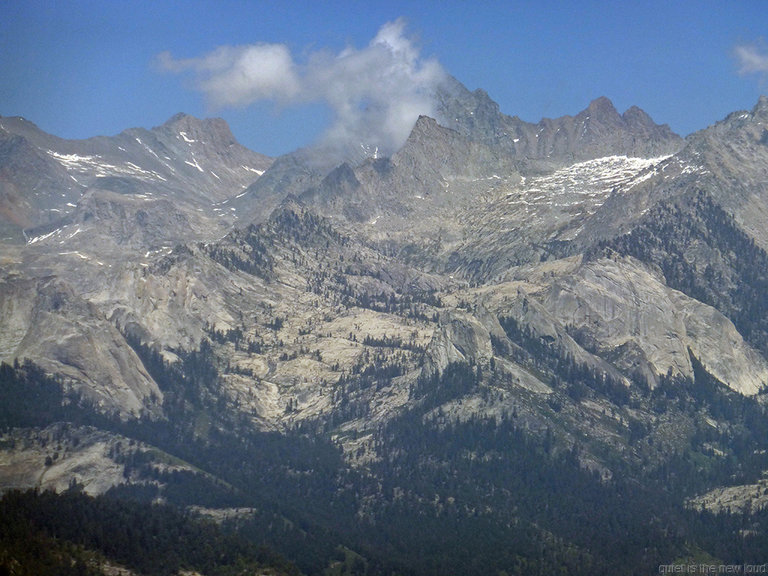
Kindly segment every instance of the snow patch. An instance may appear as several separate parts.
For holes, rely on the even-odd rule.
[[[100,156],[94,155],[63,154],[52,150],[45,151],[66,169],[80,174],[89,175],[94,175],[97,177],[120,176],[129,176],[136,177],[147,180],[165,180],[162,176],[153,171],[146,170],[130,162],[126,162],[121,165],[115,165],[104,162]],[[70,174],[70,175],[77,183],[77,180]]]
[[[57,229],[47,234],[35,237],[28,240],[28,244],[35,244],[39,242],[41,242],[61,232],[61,229]]]
[[[574,164],[547,175],[526,180],[522,177],[519,191],[507,193],[506,198],[508,204],[529,205],[538,205],[569,208],[571,212],[575,211],[593,213],[608,197],[611,193],[626,193],[634,187],[658,173],[659,165],[670,156],[643,158],[620,156],[609,156]]]
[[[193,155],[193,162],[192,162],[185,160],[184,163],[196,168],[199,172],[204,172],[203,168],[198,164],[197,160],[196,160]]]
[[[146,144],[142,144],[143,148],[153,156],[159,160],[159,156],[147,145]]]
[[[71,251],[69,252],[59,252],[59,255],[64,256],[69,255],[73,255],[77,256],[82,259],[87,260],[91,259],[89,257],[84,255],[77,251]]]

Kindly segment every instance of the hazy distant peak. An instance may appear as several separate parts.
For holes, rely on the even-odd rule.
[[[764,95],[761,95],[752,110],[752,115],[756,117],[759,116],[768,116],[768,96]]]
[[[237,142],[227,122],[220,118],[209,118],[201,120],[191,115],[184,113],[178,113],[172,117],[161,126],[154,130],[159,130],[173,132],[177,134],[186,142],[191,144],[197,142],[202,144],[215,142],[224,146],[236,144]]]
[[[634,125],[651,126],[656,124],[651,117],[643,110],[637,106],[633,105],[622,114],[622,118],[630,125]]]
[[[584,111],[594,115],[610,117],[619,117],[619,114],[615,107],[610,99],[604,96],[601,96],[591,101],[588,108]]]
[[[174,115],[163,124],[166,125],[173,125],[183,121],[186,119],[193,118],[194,120],[194,117],[183,112],[179,112]]]

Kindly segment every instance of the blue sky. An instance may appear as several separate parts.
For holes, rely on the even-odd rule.
[[[530,121],[579,112],[598,96],[608,96],[620,111],[637,104],[659,122],[684,135],[713,123],[733,111],[751,108],[768,87],[768,4],[762,1],[647,1],[643,2],[535,1],[354,2],[348,1],[84,1],[1,0],[0,5],[0,116],[21,115],[53,134],[69,138],[115,134],[128,127],[159,125],[180,110],[200,117],[223,116],[241,143],[264,154],[278,155],[345,130],[357,135],[363,124],[347,127],[361,107],[377,108],[381,141],[396,142],[399,132],[389,133],[397,113],[408,119],[424,103],[423,94],[439,70],[452,75],[471,89],[483,88],[506,113]],[[249,85],[235,84],[242,64],[249,75]],[[374,48],[383,46],[397,53],[392,59]],[[399,99],[395,107],[383,102],[389,97]]]

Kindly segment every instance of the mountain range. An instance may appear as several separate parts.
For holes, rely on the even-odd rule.
[[[644,574],[672,564],[758,565],[768,557],[768,413],[768,98],[684,139],[635,106],[620,114],[607,98],[598,98],[579,114],[530,123],[505,115],[486,93],[449,78],[437,92],[437,117],[420,116],[405,144],[388,158],[363,151],[345,158],[311,146],[274,159],[243,148],[222,120],[200,120],[180,113],[161,126],[75,142],[48,135],[25,119],[0,117],[0,405],[0,488],[52,488],[181,506],[276,550],[306,574],[532,574]]]

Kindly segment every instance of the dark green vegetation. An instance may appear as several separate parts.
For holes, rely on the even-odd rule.
[[[138,503],[106,497],[91,498],[74,490],[57,496],[54,492],[8,492],[0,502],[0,574],[27,576],[82,576],[102,574],[101,568],[105,561],[132,569],[141,574],[162,576],[176,574],[181,570],[193,570],[212,575],[229,576],[252,574],[256,572],[274,574],[299,574],[296,569],[268,550],[259,548],[239,537],[226,533],[213,523],[195,520],[173,507]]]
[[[359,360],[330,386],[335,409],[326,416],[303,420],[287,433],[254,431],[253,420],[222,394],[222,374],[232,369],[216,350],[228,345],[250,353],[263,349],[266,330],[278,332],[286,320],[275,314],[262,332],[248,334],[240,327],[221,330],[209,324],[197,350],[172,350],[180,361],[172,364],[129,332],[125,337],[163,393],[163,417],[126,420],[100,412],[31,363],[0,366],[0,428],[44,427],[57,422],[109,431],[131,440],[113,459],[123,466],[126,482],[95,501],[81,494],[11,494],[2,502],[9,507],[0,560],[8,567],[29,563],[35,573],[96,573],[101,556],[145,574],[171,574],[183,567],[223,575],[266,563],[288,573],[292,570],[263,550],[274,550],[307,574],[430,575],[448,574],[588,574],[623,575],[655,573],[659,565],[705,556],[726,564],[758,564],[768,559],[768,511],[717,515],[686,507],[686,499],[718,486],[756,483],[768,466],[768,420],[762,397],[742,397],[714,378],[690,350],[693,378],[664,377],[652,391],[643,377],[579,363],[552,338],[542,337],[514,315],[498,317],[500,331],[491,337],[493,356],[489,364],[450,363],[440,372],[425,371],[409,385],[407,408],[361,433],[344,425],[372,415],[369,391],[383,389],[412,366],[425,367],[425,347],[399,337],[365,336]],[[756,347],[765,349],[764,279],[735,255],[747,253],[760,270],[768,269],[768,260],[705,196],[697,196],[690,206],[660,205],[637,231],[600,246],[593,253],[616,251],[659,266],[672,286],[724,311]],[[329,258],[348,241],[313,216],[279,212],[266,232],[250,228],[210,254],[223,265],[270,279],[272,260],[266,246],[298,238],[311,252],[290,251],[290,259]],[[334,297],[338,304],[432,320],[440,299],[427,289],[368,293],[348,280],[381,274],[353,258],[338,258],[337,268],[318,266],[306,290]],[[451,405],[472,401],[497,402],[508,385],[502,363],[518,365],[554,392],[521,399],[520,409],[451,413]],[[248,509],[217,528],[191,520],[183,511],[191,507]],[[697,270],[685,253],[693,238],[713,248],[710,268]],[[352,467],[333,438],[340,433],[361,441],[361,464]],[[592,437],[587,418],[600,418],[609,438]],[[169,457],[187,464],[182,469],[161,466]],[[63,530],[59,525],[66,516],[83,519]],[[34,557],[34,546],[47,547],[47,555]],[[603,409],[584,416],[587,402]],[[155,561],[171,547],[176,551],[165,560]],[[159,498],[171,507],[151,506]],[[185,257],[180,249],[168,259]]]
[[[494,377],[473,366],[452,363],[439,375],[421,378],[411,391],[411,408],[379,429],[373,439],[382,458],[361,469],[349,469],[338,449],[319,432],[328,422],[287,435],[256,433],[228,413],[205,408],[216,405],[217,361],[209,345],[183,355],[181,364],[169,365],[150,349],[132,342],[165,394],[166,420],[129,422],[95,415],[76,398],[65,399],[59,384],[30,364],[0,368],[0,406],[17,408],[0,413],[1,426],[41,426],[60,420],[107,429],[149,443],[194,465],[198,471],[158,472],[152,465],[157,456],[129,447],[122,456],[127,476],[153,481],[125,485],[96,500],[75,492],[57,497],[48,493],[9,493],[3,500],[2,562],[8,573],[97,573],[93,559],[102,556],[144,574],[170,574],[181,568],[193,568],[208,574],[239,574],[257,564],[270,564],[285,572],[292,570],[264,550],[273,549],[307,573],[388,574],[649,574],[659,565],[706,552],[724,563],[758,563],[768,557],[768,511],[747,515],[713,515],[684,508],[684,497],[722,482],[754,481],[768,464],[768,428],[760,402],[734,393],[710,376],[695,359],[696,381],[665,381],[652,392],[641,387],[619,398],[615,383],[557,357],[544,341],[517,360],[529,363],[558,387],[554,395],[563,412],[579,386],[578,399],[612,397],[614,402],[651,414],[689,422],[692,431],[685,444],[666,459],[651,458],[654,437],[648,423],[638,418],[627,431],[638,457],[614,460],[610,480],[585,468],[579,458],[584,446],[561,444],[551,433],[527,430],[514,415],[453,421],[443,416],[441,406],[487,386]],[[220,528],[192,520],[181,511],[189,504],[210,507],[247,506],[253,510]],[[508,320],[502,321],[512,341],[533,338]],[[387,374],[360,374],[346,383],[370,386]],[[716,430],[702,421],[704,416],[728,420],[729,425]],[[33,572],[10,572],[16,565],[35,566]],[[150,505],[159,495],[175,507]],[[713,446],[727,450],[727,456],[714,456]],[[49,552],[35,556],[41,546]]]

